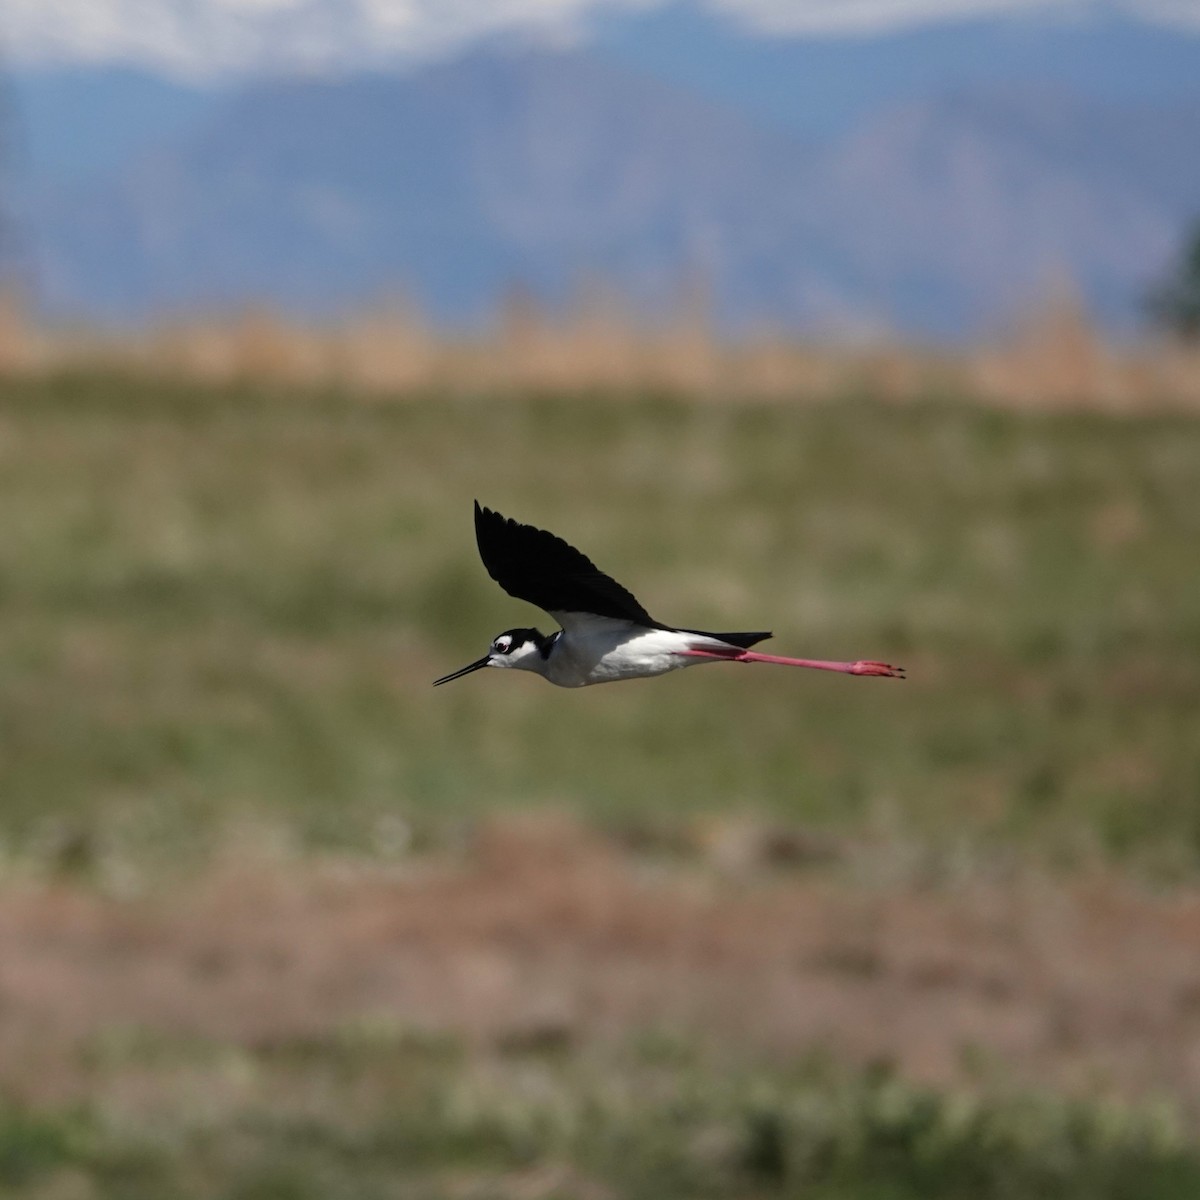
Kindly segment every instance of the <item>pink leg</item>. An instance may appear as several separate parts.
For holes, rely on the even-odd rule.
[[[905,669],[880,662],[866,660],[854,662],[846,662],[790,658],[733,649],[729,651],[702,649],[691,649],[681,652],[687,655],[738,662],[759,662],[831,671],[855,675],[867,675],[900,678],[905,678]]]

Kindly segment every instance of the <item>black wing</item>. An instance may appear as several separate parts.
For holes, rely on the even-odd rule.
[[[508,594],[531,603],[552,614],[583,613],[660,628],[630,592],[597,568],[586,556],[555,535],[505,517],[475,502],[475,527],[480,556],[491,578]]]

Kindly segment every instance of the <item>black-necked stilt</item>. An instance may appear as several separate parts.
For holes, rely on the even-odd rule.
[[[549,532],[508,519],[475,503],[475,524],[478,549],[489,575],[510,595],[542,608],[559,622],[562,630],[546,636],[532,628],[514,628],[495,637],[486,656],[434,682],[436,686],[486,667],[515,668],[534,672],[563,688],[657,675],[706,661],[764,662],[854,674],[904,678],[904,669],[873,661],[843,662],[788,658],[755,653],[748,648],[772,636],[769,632],[712,633],[671,627],[654,620],[628,590],[598,569],[586,556]]]

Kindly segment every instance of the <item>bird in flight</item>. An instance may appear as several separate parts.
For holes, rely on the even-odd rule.
[[[549,532],[507,518],[475,502],[474,516],[478,551],[489,574],[509,595],[543,608],[562,628],[547,636],[533,628],[512,628],[494,638],[487,653],[476,661],[435,681],[440,685],[486,667],[533,671],[559,687],[574,687],[656,675],[705,662],[769,663],[861,675],[904,678],[904,669],[875,661],[845,662],[791,658],[755,653],[749,648],[772,636],[769,632],[707,632],[673,627],[654,620],[628,590],[597,568],[584,554]]]

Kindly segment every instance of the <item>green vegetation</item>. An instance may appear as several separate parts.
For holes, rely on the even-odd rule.
[[[848,396],[815,405],[724,405],[670,398],[426,396],[387,400],[267,388],[209,389],[92,375],[0,385],[0,867],[40,862],[118,887],[141,870],[180,871],[249,825],[304,846],[389,856],[501,808],[564,805],[604,827],[670,839],[696,818],[733,811],[904,848],[897,862],[955,866],[1023,859],[1060,866],[1111,859],[1132,870],[1196,880],[1200,860],[1200,418],[1002,413],[944,399],[897,407]],[[367,1023],[306,1041],[210,1042],[167,1029],[102,1030],[63,1076],[30,1074],[0,1109],[0,1194],[40,1200],[486,1198],[804,1198],[808,1200],[1178,1200],[1200,1194],[1200,1151],[1170,1109],[1014,1093],[990,1080],[976,1090],[924,1091],[890,1075],[678,1043],[670,1033],[622,1043],[471,1044]],[[576,542],[665,619],[701,627],[774,627],[781,653],[890,659],[909,667],[908,683],[719,665],[651,681],[565,694],[532,677],[485,673],[433,692],[431,679],[476,657],[500,628],[545,620],[499,592],[477,562],[470,523],[473,497]],[[79,1102],[31,1103],[39,1087]]]
[[[796,406],[726,406],[667,398],[423,396],[391,401],[268,389],[215,390],[87,375],[0,388],[0,504],[0,829],[11,853],[55,852],[84,867],[111,851],[176,862],[248,815],[294,830],[303,843],[371,850],[400,816],[421,836],[439,837],[486,808],[562,803],[603,824],[660,826],[732,809],[808,825],[944,848],[1013,849],[1059,863],[1110,856],[1158,871],[1194,872],[1200,863],[1200,419],[999,413],[944,401],[897,408],[853,397]],[[699,627],[773,627],[781,653],[896,660],[910,669],[907,683],[720,665],[655,680],[565,694],[534,678],[485,673],[433,692],[431,679],[477,656],[498,629],[546,619],[500,593],[485,575],[472,544],[472,498],[561,533],[630,585],[656,616]]]
[[[373,1032],[251,1050],[202,1043],[130,1042],[128,1057],[105,1055],[93,1066],[98,1097],[89,1106],[64,1109],[0,1106],[0,1191],[14,1197],[80,1196],[128,1200],[215,1197],[298,1200],[621,1196],[633,1200],[799,1197],[832,1200],[1184,1200],[1200,1192],[1200,1158],[1169,1109],[1013,1094],[985,1099],[965,1092],[940,1094],[906,1085],[882,1070],[852,1075],[817,1066],[730,1068],[690,1048],[654,1042],[610,1049],[599,1063],[586,1054],[536,1051],[469,1053],[455,1042]],[[125,1086],[105,1092],[119,1075]]]
[[[1193,225],[1180,252],[1179,259],[1169,277],[1152,292],[1148,302],[1148,309],[1151,319],[1162,328],[1185,342],[1194,342],[1200,339],[1200,220]]]

